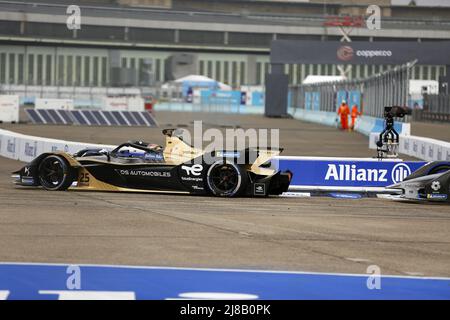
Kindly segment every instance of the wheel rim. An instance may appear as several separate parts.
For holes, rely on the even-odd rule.
[[[240,174],[233,165],[226,163],[224,164],[213,166],[209,174],[209,179],[210,187],[218,193],[227,194],[233,193],[239,186],[240,182]]]
[[[52,158],[48,158],[43,161],[40,167],[39,171],[41,183],[45,186],[51,188],[55,188],[59,186],[63,180],[65,175],[63,165],[59,159]]]

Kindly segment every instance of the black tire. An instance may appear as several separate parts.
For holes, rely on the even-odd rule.
[[[52,191],[63,191],[68,189],[71,185],[73,181],[73,173],[71,167],[63,157],[55,155],[50,155],[41,160],[38,169],[38,175],[39,181],[42,187],[47,190]]]
[[[211,165],[207,172],[206,180],[208,189],[213,195],[221,197],[233,197],[241,195],[247,187],[248,183],[248,176],[246,170],[241,166],[229,160],[219,160]]]

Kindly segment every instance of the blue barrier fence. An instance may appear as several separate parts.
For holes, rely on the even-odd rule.
[[[401,182],[406,177],[427,163],[423,161],[403,161],[395,159],[391,160],[387,159],[381,161],[377,159],[367,158],[338,158],[316,157],[286,157],[282,156],[274,159],[274,167],[283,171],[288,170],[293,173],[290,189],[291,191],[302,189],[306,190],[323,189],[332,189],[362,191],[382,191],[386,187],[395,183]]]

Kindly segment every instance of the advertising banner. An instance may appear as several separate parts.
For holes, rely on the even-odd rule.
[[[71,99],[52,99],[36,98],[35,101],[35,108],[38,109],[44,109],[63,110],[73,110],[74,108],[74,101]]]
[[[303,40],[304,41],[292,40],[280,40],[271,41],[271,63],[292,64],[330,64],[338,64],[342,63],[349,64],[374,65],[400,64],[417,59],[419,64],[442,65],[448,65],[450,60],[448,53],[450,49],[450,41],[432,41],[428,42],[406,41],[376,41],[372,42],[366,41],[343,42],[337,41]]]
[[[275,159],[275,167],[283,171],[288,170],[293,173],[293,179],[290,186],[312,186],[335,187],[385,187],[392,184],[400,182],[407,176],[425,164],[427,162],[419,161],[381,160],[368,158],[325,158],[279,157]]]
[[[242,100],[241,91],[235,91],[213,90],[201,90],[201,103],[204,104],[220,105],[231,106],[240,106]]]
[[[119,97],[104,97],[103,100],[102,110],[109,111],[145,111],[145,103],[143,98],[139,97],[117,96]]]

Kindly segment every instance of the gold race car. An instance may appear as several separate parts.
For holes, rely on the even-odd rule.
[[[39,187],[50,191],[75,190],[151,192],[178,193],[221,196],[221,197],[278,195],[288,190],[292,175],[289,171],[280,172],[271,168],[270,159],[280,154],[283,149],[249,149],[227,151],[223,150],[208,152],[192,147],[183,141],[182,136],[177,134],[175,129],[166,129],[162,131],[166,138],[166,146],[150,145],[141,141],[136,141],[124,143],[109,151],[105,149],[83,149],[74,154],[63,152],[51,152],[42,154],[14,174],[17,185]]]

